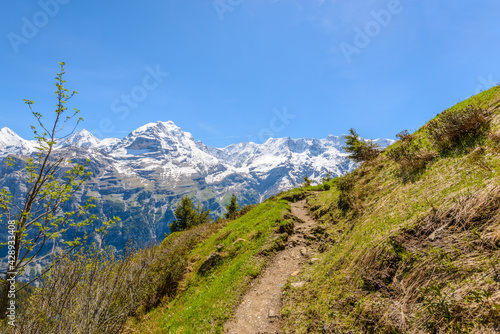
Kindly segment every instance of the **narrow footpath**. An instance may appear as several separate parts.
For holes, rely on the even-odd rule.
[[[294,234],[289,237],[285,250],[279,252],[263,272],[261,276],[252,282],[249,290],[243,298],[235,313],[235,318],[227,323],[225,327],[225,333],[236,334],[270,334],[281,333],[280,319],[281,299],[283,288],[289,277],[297,275],[301,272],[306,262],[313,261],[314,252],[310,241],[314,239],[309,232],[318,224],[310,215],[304,200],[291,204],[291,214],[298,218],[294,228]],[[294,286],[299,287],[305,282],[294,282]]]

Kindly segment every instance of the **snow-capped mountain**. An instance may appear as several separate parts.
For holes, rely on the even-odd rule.
[[[37,142],[25,140],[19,136],[10,129],[5,127],[0,130],[0,158],[10,155],[26,155],[31,153],[35,151],[36,143]]]
[[[266,197],[298,185],[307,173],[311,179],[318,181],[329,171],[334,175],[342,175],[355,167],[341,147],[345,145],[345,137],[331,135],[324,139],[313,139],[271,138],[262,144],[243,142],[222,148],[211,148],[194,139],[192,135],[170,121],[147,124],[133,131],[123,139],[111,138],[100,140],[86,130],[81,130],[62,140],[55,148],[59,150],[69,147],[78,148],[92,155],[95,160],[105,160],[110,163],[107,169],[114,170],[118,175],[138,177],[142,182],[153,181],[174,187],[184,179],[203,179],[207,185],[220,183],[230,176],[246,179],[251,183],[255,181],[262,196]],[[11,155],[27,155],[35,150],[36,142],[23,139],[7,128],[0,130],[0,157]],[[392,143],[390,139],[378,139],[374,141],[383,147]]]
[[[329,171],[334,177],[350,171],[355,167],[341,147],[345,145],[344,137],[331,135],[324,139],[313,139],[271,138],[262,144],[243,142],[222,148],[210,148],[194,138],[170,121],[150,123],[138,128],[122,139],[111,138],[100,140],[84,129],[57,143],[56,154],[71,154],[73,162],[78,158],[89,158],[91,162],[88,167],[95,177],[86,184],[85,192],[99,199],[98,214],[102,220],[116,215],[122,217],[121,228],[115,229],[113,240],[119,244],[126,242],[130,235],[142,235],[143,239],[154,238],[168,231],[168,226],[173,217],[173,209],[180,196],[189,195],[200,201],[213,212],[221,213],[224,202],[233,193],[237,194],[241,205],[256,203],[279,192],[298,186],[306,174],[313,180],[318,181]],[[36,142],[24,140],[8,128],[3,128],[0,132],[0,159],[8,155],[19,156],[18,171],[22,168],[22,157],[35,152]],[[13,174],[1,181],[0,185],[21,189],[20,179]],[[394,141],[378,138],[379,145],[386,146]]]

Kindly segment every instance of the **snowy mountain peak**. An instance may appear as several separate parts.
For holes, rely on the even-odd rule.
[[[100,140],[93,135],[93,134],[86,130],[83,129],[76,132],[61,142],[60,147],[70,146],[85,147],[90,147],[95,148],[99,147]]]
[[[181,128],[177,126],[171,121],[164,122],[160,121],[153,123],[148,123],[138,128],[130,133],[127,137],[132,136],[138,136],[144,134],[154,135],[159,136],[181,136],[185,133]]]
[[[2,127],[4,128],[0,129],[0,139],[4,138],[5,137],[12,136],[16,136],[18,137],[11,129],[7,127]]]
[[[29,154],[34,151],[35,143],[31,141],[25,140],[19,136],[9,128],[5,127],[0,130],[0,159],[11,154]]]

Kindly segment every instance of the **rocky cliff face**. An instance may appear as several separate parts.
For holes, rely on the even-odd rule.
[[[236,194],[241,205],[256,203],[279,192],[298,186],[307,172],[312,180],[318,181],[329,171],[334,177],[352,170],[355,166],[342,149],[344,136],[329,136],[324,139],[312,139],[272,138],[262,144],[244,142],[223,148],[208,147],[171,122],[158,122],[147,124],[133,131],[123,139],[109,138],[101,141],[85,130],[81,130],[57,145],[56,154],[69,155],[74,162],[83,162],[86,157],[91,161],[87,169],[93,172],[93,178],[86,184],[82,193],[73,201],[73,205],[83,198],[90,196],[97,198],[95,212],[102,221],[116,215],[122,219],[107,235],[108,242],[121,250],[129,240],[141,243],[160,239],[167,233],[177,201],[184,195],[192,196],[216,214],[222,213],[224,203],[232,193]],[[3,128],[0,132],[0,160],[10,155],[16,158],[15,166],[8,169],[4,178],[0,182],[0,186],[9,188],[19,202],[26,191],[22,176],[22,169],[27,156],[35,151],[36,143],[22,139],[9,129]],[[382,147],[391,144],[391,140],[382,139],[377,141]]]

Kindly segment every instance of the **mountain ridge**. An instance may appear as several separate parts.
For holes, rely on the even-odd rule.
[[[193,135],[169,121],[146,124],[132,131],[122,139],[110,138],[99,140],[86,130],[77,131],[55,145],[54,155],[71,157],[71,161],[84,163],[86,157],[90,162],[86,169],[94,174],[75,199],[74,206],[81,198],[95,197],[98,204],[93,213],[97,215],[99,221],[106,221],[117,215],[123,220],[112,228],[108,236],[112,245],[121,249],[132,236],[143,242],[151,239],[156,240],[169,232],[169,224],[174,218],[173,212],[181,196],[188,196],[210,209],[214,217],[224,214],[224,207],[231,194],[235,193],[241,206],[258,203],[271,196],[300,185],[305,175],[318,183],[329,171],[332,177],[342,175],[354,169],[357,165],[349,160],[342,148],[344,141],[344,136],[329,136],[323,139],[305,138],[300,139],[284,138],[271,138],[262,144],[241,142],[222,148],[212,148],[194,139]],[[15,164],[0,182],[0,187],[8,187],[19,202],[22,198],[25,187],[22,175],[27,156],[35,151],[36,141],[24,140],[7,127],[0,131],[0,162],[9,154],[16,159]],[[392,140],[377,140],[383,144]]]

